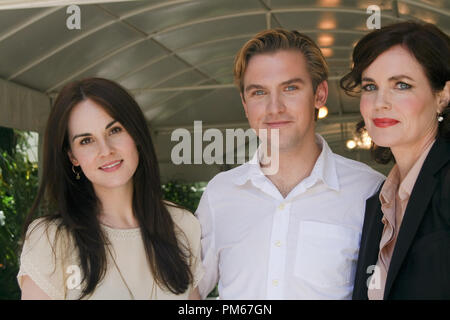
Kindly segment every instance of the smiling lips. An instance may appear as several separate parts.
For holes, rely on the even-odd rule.
[[[99,168],[100,169],[106,172],[111,172],[116,170],[120,168],[123,162],[123,160],[117,160],[119,161],[115,161],[107,163]]]
[[[394,119],[388,118],[376,118],[372,120],[376,127],[384,128],[396,125],[396,124],[400,122]]]

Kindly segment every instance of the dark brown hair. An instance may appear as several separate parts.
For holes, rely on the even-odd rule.
[[[149,264],[156,283],[175,294],[186,292],[193,278],[188,262],[190,251],[177,240],[175,225],[163,199],[158,164],[148,127],[141,109],[130,94],[119,85],[109,80],[98,78],[90,78],[70,83],[63,88],[59,94],[49,116],[45,133],[43,148],[43,169],[42,180],[37,197],[26,220],[23,231],[23,239],[34,216],[39,212],[44,213],[45,221],[58,221],[57,233],[64,229],[70,235],[78,251],[83,277],[84,286],[80,299],[92,293],[105,274],[107,266],[106,251],[105,246],[108,242],[98,220],[99,201],[95,193],[91,182],[81,173],[81,180],[75,180],[72,166],[67,153],[70,148],[68,137],[68,121],[72,108],[83,100],[90,99],[102,106],[111,117],[120,122],[134,140],[139,154],[139,163],[133,177],[134,186],[132,204],[134,214],[139,224]]]
[[[281,50],[299,50],[304,56],[306,60],[308,69],[312,80],[313,90],[315,92],[319,84],[328,79],[328,65],[320,49],[311,38],[296,31],[290,31],[280,28],[275,29],[269,29],[256,34],[253,38],[246,42],[236,55],[234,62],[234,81],[242,94],[244,90],[243,78],[251,57],[257,54],[272,53]]]
[[[432,24],[408,21],[389,25],[373,31],[364,36],[357,44],[353,51],[352,59],[353,65],[351,71],[340,80],[340,86],[349,96],[354,96],[360,94],[360,90],[362,72],[381,54],[396,45],[401,45],[411,53],[417,60],[422,67],[433,91],[438,92],[444,88],[446,82],[450,80],[450,37]],[[390,148],[378,146],[372,142],[372,150],[376,161],[384,164],[396,159],[394,159]],[[438,135],[444,138],[450,138],[450,103],[444,109],[442,113],[444,120],[439,122],[438,131]],[[364,120],[357,124],[357,132],[361,133],[365,128]]]

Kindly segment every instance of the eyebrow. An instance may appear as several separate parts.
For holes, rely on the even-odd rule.
[[[261,85],[255,84],[251,84],[249,85],[245,88],[245,92],[247,92],[253,89],[261,89],[264,87]]]
[[[81,133],[83,134],[79,134],[75,135],[72,139],[72,143],[76,138],[89,136],[92,134],[88,133]],[[105,130],[106,130],[112,126],[113,124],[117,122],[117,120],[114,120],[110,122],[105,128]]]
[[[281,85],[286,85],[299,82],[299,83],[304,84],[305,82],[303,79],[299,78],[294,78],[289,80],[288,80],[281,83]]]
[[[393,81],[403,79],[405,78],[410,80],[412,81],[416,81],[410,77],[406,75],[396,75],[398,76],[393,76],[388,79],[389,81]],[[376,82],[371,78],[365,77],[361,79],[361,83],[362,81],[371,82]]]
[[[292,78],[294,79],[290,79],[281,83],[281,85],[288,85],[293,83],[297,83],[298,82],[304,84],[305,82],[303,79],[299,78]],[[245,88],[245,92],[247,92],[253,89],[260,89],[265,88],[261,85],[255,84],[250,84]]]

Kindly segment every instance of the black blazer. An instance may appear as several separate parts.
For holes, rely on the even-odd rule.
[[[402,222],[387,275],[384,295],[384,299],[450,299],[450,142],[441,138],[437,138],[424,163],[413,188]],[[367,268],[372,265],[376,265],[379,251],[379,245],[383,229],[381,205],[379,198],[380,189],[376,194],[367,200],[366,209],[354,286],[353,299],[368,299],[367,279],[371,276],[370,270],[367,274]]]

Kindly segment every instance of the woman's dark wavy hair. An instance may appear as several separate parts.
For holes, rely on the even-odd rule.
[[[91,183],[81,172],[81,180],[75,180],[68,154],[70,148],[68,137],[68,121],[71,111],[79,102],[89,99],[101,105],[110,116],[121,123],[134,140],[139,154],[139,163],[133,178],[134,186],[132,204],[134,214],[139,224],[151,271],[157,284],[175,294],[186,292],[193,278],[188,262],[190,250],[177,240],[177,230],[163,199],[158,164],[148,127],[141,109],[130,94],[119,85],[109,80],[98,78],[89,78],[68,84],[60,92],[49,115],[43,145],[43,171],[41,183],[37,196],[25,222],[22,236],[24,240],[29,226],[35,216],[39,213],[44,213],[43,222],[58,221],[57,235],[64,229],[71,238],[78,251],[84,286],[80,299],[92,293],[105,274],[107,266],[106,246],[108,241],[98,221],[99,203]]]
[[[441,91],[450,79],[450,37],[432,24],[408,21],[399,23],[392,24],[371,32],[364,36],[357,44],[354,49],[352,57],[353,65],[351,71],[340,80],[340,86],[349,96],[355,96],[360,93],[360,89],[362,73],[379,55],[396,45],[401,45],[411,53],[417,60],[423,68],[433,91],[437,92]],[[391,148],[378,146],[372,142],[372,150],[374,157],[377,162],[385,164],[395,160],[390,149]],[[450,102],[444,109],[442,113],[444,120],[439,122],[438,135],[446,139],[450,139]],[[366,128],[363,120],[357,124],[357,132],[362,133]]]

